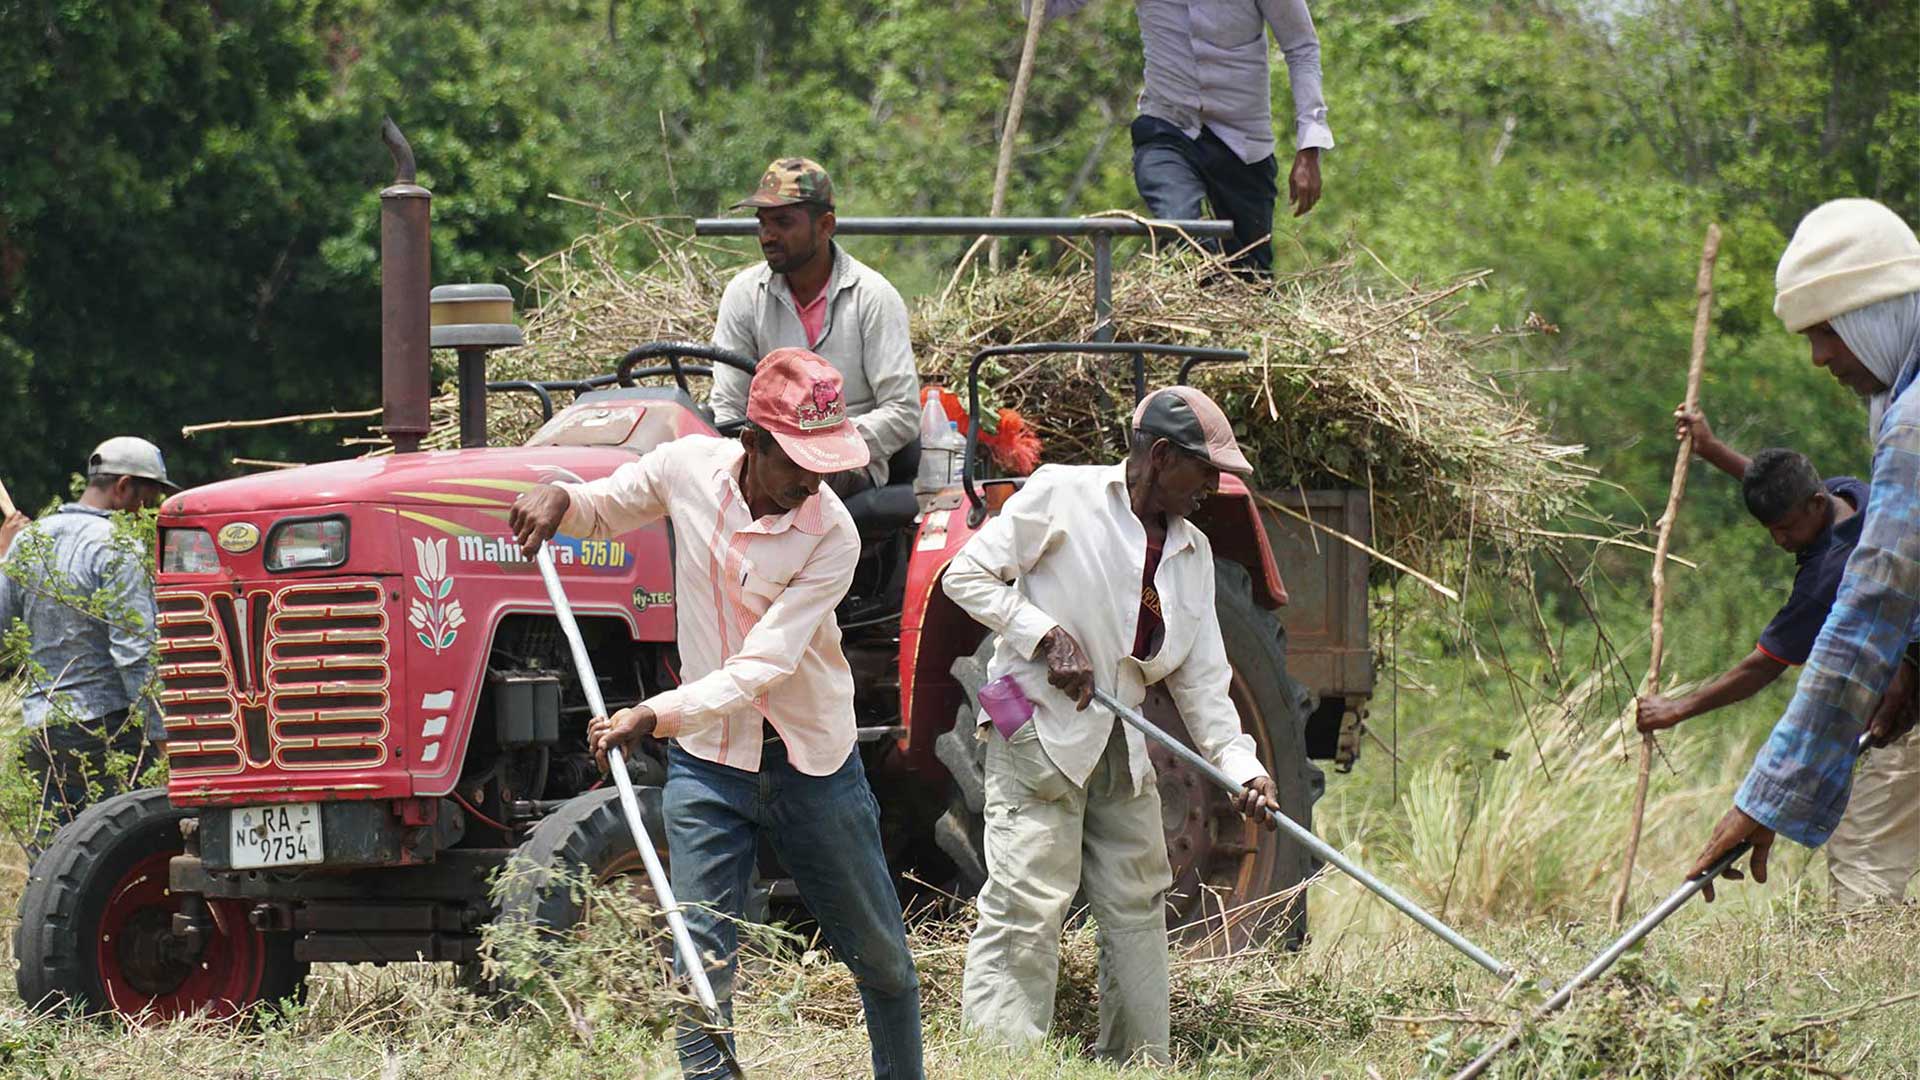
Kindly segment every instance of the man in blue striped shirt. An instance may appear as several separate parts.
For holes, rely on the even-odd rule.
[[[1791,701],[1691,873],[1702,873],[1743,840],[1753,843],[1751,870],[1756,881],[1766,881],[1768,856],[1777,833],[1812,847],[1825,843],[1841,820],[1853,785],[1854,747],[1911,641],[1920,635],[1920,394],[1908,392],[1920,370],[1920,239],[1892,210],[1872,200],[1846,199],[1823,204],[1802,220],[1777,270],[1775,311],[1790,330],[1808,336],[1812,362],[1867,400],[1875,448],[1866,520],[1831,610]],[[1920,804],[1920,771],[1910,769],[1893,779],[1888,798],[1896,808]],[[1873,733],[1875,745],[1914,738],[1883,718]]]
[[[79,498],[23,528],[0,556],[0,633],[19,619],[28,633],[27,691],[22,701],[23,724],[29,730],[21,760],[40,785],[45,826],[53,829],[71,820],[93,800],[118,793],[128,775],[138,775],[147,741],[165,737],[148,694],[155,627],[155,602],[145,553],[115,536],[114,514],[156,505],[173,490],[159,450],[146,440],[124,436],[103,442],[89,458],[87,487]]]

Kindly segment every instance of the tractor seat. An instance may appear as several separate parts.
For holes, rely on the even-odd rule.
[[[918,514],[918,505],[913,486],[920,460],[920,446],[916,438],[893,455],[889,462],[889,483],[884,486],[861,491],[845,498],[843,502],[856,525],[859,536],[864,542],[887,537],[910,525]]]

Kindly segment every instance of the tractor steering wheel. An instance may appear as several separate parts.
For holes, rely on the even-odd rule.
[[[616,371],[616,382],[623,387],[632,387],[637,374],[673,374],[677,386],[683,393],[692,394],[685,376],[689,374],[712,376],[712,368],[687,366],[680,363],[683,357],[703,360],[737,369],[751,377],[756,369],[756,361],[744,355],[714,345],[690,342],[657,341],[643,344],[628,351],[619,361]],[[635,370],[643,360],[666,358],[665,368],[639,373]]]

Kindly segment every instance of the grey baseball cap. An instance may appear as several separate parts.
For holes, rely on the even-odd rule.
[[[1212,399],[1193,387],[1181,385],[1157,389],[1143,398],[1136,409],[1133,419],[1134,431],[1167,439],[1182,450],[1209,462],[1222,471],[1243,477],[1251,475],[1254,469],[1238,445],[1228,418]]]
[[[170,491],[179,491],[179,487],[169,479],[161,452],[158,447],[146,440],[131,436],[117,436],[104,441],[89,456],[87,473],[89,477],[103,475],[136,477],[154,481]]]

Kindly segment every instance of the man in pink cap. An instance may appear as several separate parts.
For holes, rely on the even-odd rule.
[[[985,742],[987,882],[978,897],[979,923],[969,945],[964,977],[963,1023],[988,1043],[1017,1046],[1045,1039],[1052,1018],[1062,922],[1081,887],[1100,931],[1100,1052],[1120,1061],[1169,1059],[1169,995],[1165,896],[1172,883],[1158,792],[1143,736],[1103,710],[1086,710],[1095,684],[1137,708],[1150,685],[1165,681],[1198,750],[1245,787],[1236,804],[1243,815],[1278,808],[1277,794],[1229,695],[1232,676],[1214,606],[1215,570],[1207,536],[1186,520],[1216,491],[1221,471],[1244,476],[1252,471],[1218,405],[1191,387],[1170,387],[1146,396],[1134,414],[1132,452],[1121,466],[1044,466],[957,555],[943,577],[946,595],[998,636],[987,678],[1011,677],[1035,707],[1031,720],[1008,736],[984,722],[977,732]]]
[[[723,962],[712,982],[729,1016],[737,940],[762,836],[768,838],[835,952],[854,974],[863,998],[875,1077],[914,1080],[923,1075],[918,981],[878,829],[878,810],[857,751],[852,677],[833,612],[851,583],[860,548],[854,523],[821,477],[866,465],[869,446],[847,419],[840,374],[817,354],[789,347],[766,355],[750,383],[745,426],[737,441],[694,435],[664,445],[595,482],[538,486],[516,500],[509,518],[517,540],[530,555],[558,530],[575,537],[612,537],[666,517],[674,524],[681,685],[590,723],[589,740],[598,755],[650,736],[670,740],[663,802],[672,884],[699,952]],[[723,1076],[717,1052],[690,1018],[677,1032],[682,1068],[688,1077]]]

